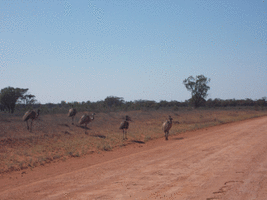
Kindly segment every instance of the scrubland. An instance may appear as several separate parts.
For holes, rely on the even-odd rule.
[[[162,123],[171,115],[173,119],[173,126],[170,131],[170,137],[184,132],[241,120],[267,115],[267,109],[257,110],[250,108],[203,109],[180,108],[175,110],[152,110],[148,111],[142,110],[134,111],[102,112],[96,113],[95,118],[86,128],[77,124],[79,119],[85,112],[79,112],[76,116],[74,125],[71,124],[71,118],[67,118],[67,114],[40,114],[39,118],[33,122],[33,129],[30,133],[26,128],[26,123],[21,120],[24,113],[13,114],[5,113],[0,113],[0,173],[29,168],[32,168],[61,160],[65,160],[71,157],[80,157],[87,154],[98,153],[106,151],[111,151],[117,148],[123,148],[134,143],[144,143],[157,138],[162,138],[163,143],[165,141],[164,134],[161,128]],[[124,120],[126,114],[132,118],[128,132],[128,140],[122,140],[122,131],[118,129],[120,122]]]

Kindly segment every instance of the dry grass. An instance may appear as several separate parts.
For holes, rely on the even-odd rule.
[[[3,113],[0,114],[0,173],[15,170],[19,170],[44,164],[59,160],[65,160],[70,157],[78,157],[100,151],[110,151],[115,148],[119,148],[132,143],[143,143],[158,138],[164,139],[164,134],[161,128],[162,123],[171,115],[173,119],[173,126],[170,131],[170,135],[174,135],[183,132],[240,120],[267,115],[267,110],[263,110],[259,111],[247,109],[221,110],[196,110],[187,108],[176,111],[136,111],[122,112],[96,113],[95,120],[89,124],[88,129],[75,125],[70,124],[72,119],[63,114],[41,115],[37,121],[34,121],[32,134],[26,130],[26,123],[22,121],[22,114],[16,116]],[[118,129],[120,122],[124,120],[125,115],[129,115],[134,120],[130,124],[127,141],[122,141],[122,131]],[[78,113],[74,123],[77,124],[79,118],[84,113]]]

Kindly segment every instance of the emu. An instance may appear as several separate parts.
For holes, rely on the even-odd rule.
[[[26,121],[27,125],[27,129],[31,131],[32,131],[32,126],[33,120],[37,119],[39,115],[40,111],[38,108],[37,112],[33,110],[30,110],[25,113],[22,119],[24,120],[22,121]],[[28,120],[30,119],[32,120],[31,123],[31,129],[29,129]]]
[[[127,121],[132,121],[130,117],[126,115],[126,117],[125,121],[121,122],[119,129],[122,129],[123,131],[123,140],[125,139],[129,139],[127,137],[127,130],[129,127],[129,122]]]
[[[78,123],[81,124],[79,125],[85,124],[85,128],[87,128],[87,124],[94,120],[94,117],[95,113],[92,113],[92,117],[91,118],[88,114],[84,114],[80,119]]]
[[[169,120],[167,120],[163,123],[162,128],[165,134],[165,139],[168,140],[169,130],[171,129],[172,125],[172,118],[173,117],[169,116]]]
[[[77,112],[75,108],[73,108],[73,104],[71,109],[69,109],[68,117],[72,117],[72,125],[74,125],[73,121],[75,116]]]

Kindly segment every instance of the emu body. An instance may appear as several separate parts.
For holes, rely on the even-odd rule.
[[[24,120],[22,121],[26,121],[27,125],[27,129],[31,131],[32,131],[32,128],[33,120],[37,119],[39,115],[40,111],[38,108],[37,112],[33,110],[30,110],[25,113],[22,119]],[[31,123],[31,130],[29,127],[28,120],[30,119],[32,120]]]
[[[72,117],[72,124],[74,124],[73,121],[75,116],[77,112],[75,108],[73,108],[73,104],[71,109],[69,109],[68,116],[68,117]]]
[[[78,123],[81,124],[79,125],[85,124],[85,128],[87,128],[87,124],[94,120],[94,117],[95,113],[92,113],[92,117],[91,118],[88,114],[84,114],[80,119]]]
[[[172,120],[171,116],[169,116],[169,120],[167,120],[163,123],[162,128],[165,134],[165,139],[168,140],[169,130],[171,129],[172,125]]]
[[[130,117],[126,115],[126,117],[125,121],[121,122],[119,129],[122,129],[123,133],[123,140],[125,139],[129,139],[127,137],[127,131],[129,127],[129,122],[127,121],[131,121]]]

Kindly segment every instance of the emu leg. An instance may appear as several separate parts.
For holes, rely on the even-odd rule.
[[[74,125],[73,121],[74,119],[74,117],[72,117],[72,125]]]
[[[166,130],[165,135],[165,140],[168,140],[168,132]]]
[[[27,130],[29,130],[28,120],[26,121],[27,125]]]
[[[84,126],[85,134],[88,134],[86,133],[87,125],[85,122],[85,128]]]
[[[125,131],[125,139],[127,140],[128,139],[127,136],[127,128]]]
[[[31,122],[31,132],[32,130],[33,119]]]
[[[168,139],[169,131],[167,131],[167,141]]]

